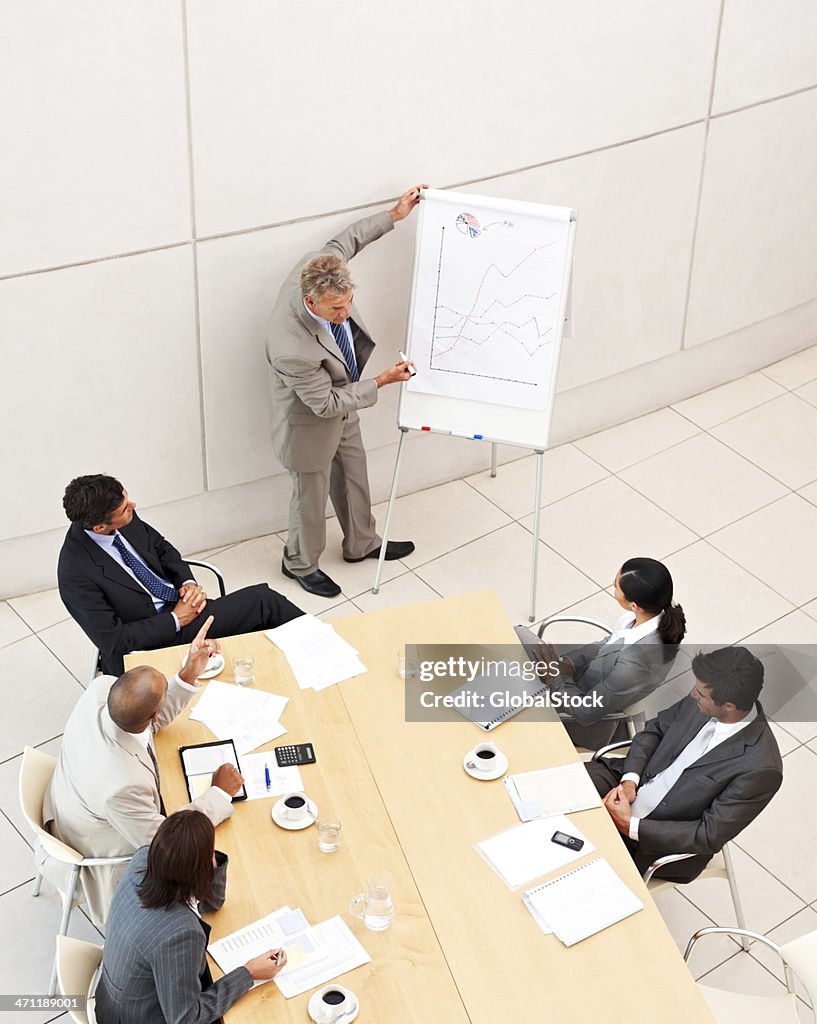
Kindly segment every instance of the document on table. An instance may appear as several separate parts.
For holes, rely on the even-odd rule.
[[[302,792],[304,787],[298,766],[278,767],[274,751],[245,754],[240,757],[239,769],[245,781],[245,788],[248,800],[274,797],[293,792]],[[267,790],[265,769],[269,771],[270,787]]]
[[[233,738],[238,754],[244,754],[286,733],[286,728],[278,721],[288,702],[288,698],[264,691],[211,680],[190,714],[190,720],[202,721],[218,739]]]
[[[545,934],[553,933],[568,947],[642,910],[643,904],[622,881],[604,858],[598,857],[548,882],[523,892],[523,901]]]
[[[510,888],[514,889],[544,874],[570,863],[595,850],[594,846],[572,822],[562,815],[546,818],[540,818],[515,826],[479,843],[474,847]],[[550,841],[557,830],[584,841],[581,851],[577,852]]]
[[[601,806],[601,800],[583,764],[579,762],[571,764],[510,775],[503,780],[504,786],[522,821],[529,821],[538,817],[569,813]]]
[[[284,653],[301,689],[311,688],[319,690],[366,672],[366,668],[358,657],[358,652],[337,634],[331,626],[310,615],[303,615],[278,627],[265,631],[266,637]]]
[[[248,960],[273,948],[283,946],[287,955],[287,964],[273,980],[284,996],[289,999],[372,960],[340,916],[336,916],[311,927],[300,910],[292,910],[287,906],[211,944],[208,950],[225,973],[245,964]]]

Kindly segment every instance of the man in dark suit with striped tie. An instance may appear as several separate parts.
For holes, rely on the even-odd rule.
[[[358,221],[326,243],[320,251],[303,255],[282,285],[267,334],[266,352],[272,391],[271,437],[282,464],[290,472],[292,483],[288,538],[281,567],[284,576],[295,579],[309,593],[335,598],[342,589],[317,565],[326,543],[326,501],[330,498],[343,532],[343,558],[350,563],[380,556],[381,542],[372,517],[366,459],[360,431],[358,410],[376,404],[381,386],[410,379],[409,362],[400,361],[374,378],[361,379],[361,374],[375,346],[353,303],[354,286],[347,263],[363,248],[389,231],[418,205],[421,186],[414,186],[403,194],[393,208]],[[385,559],[403,558],[415,549],[412,541],[387,543]]]
[[[119,676],[124,670],[123,656],[131,651],[153,649],[192,642],[208,615],[215,617],[210,636],[221,637],[275,627],[303,614],[299,608],[263,583],[247,587],[210,601],[175,547],[135,514],[135,504],[117,479],[98,473],[73,479],[66,488],[62,504],[71,523],[59,556],[57,575],[60,595],[70,613],[101,653],[103,673]]]

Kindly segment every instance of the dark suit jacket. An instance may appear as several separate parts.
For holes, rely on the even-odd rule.
[[[660,804],[639,823],[639,852],[649,857],[648,864],[661,855],[681,852],[702,855],[703,864],[746,827],[770,801],[782,784],[782,762],[777,742],[758,702],[758,717],[732,738],[721,743],[685,770]],[[693,699],[686,697],[651,720],[634,739],[621,771],[638,773],[644,783],[668,766],[706,722]]]
[[[148,847],[144,846],[136,852],[114,896],[109,917],[100,979],[96,994],[96,1013],[99,1024],[202,1024],[216,1020],[253,985],[252,977],[244,966],[233,970],[203,991],[199,979],[206,967],[205,952],[209,930],[191,908],[178,903],[169,909],[145,909],[139,900],[138,889],[145,872]],[[223,904],[226,884],[226,856],[217,855],[221,862],[216,872],[213,904],[208,909],[218,909]]]
[[[151,597],[128,573],[90,539],[79,525],[71,524],[60,553],[57,572],[60,596],[70,613],[102,654],[102,669],[105,674],[120,675],[124,670],[123,655],[131,651],[159,648],[177,643],[176,625],[169,609],[157,614]],[[195,577],[176,549],[156,531],[134,513],[132,521],[120,531],[153,571],[178,587]]]

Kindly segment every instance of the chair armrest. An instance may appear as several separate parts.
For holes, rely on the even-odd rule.
[[[608,753],[620,748],[629,747],[632,741],[631,739],[619,741],[606,745],[595,752],[592,757],[592,760],[598,760]]]
[[[557,622],[568,622],[581,623],[594,626],[606,633],[609,636],[612,632],[609,626],[599,620],[583,616],[569,615],[556,615],[543,620],[536,634],[542,639],[545,629],[550,625]]]
[[[79,863],[79,867],[111,866],[129,863],[133,859],[131,854],[126,856],[103,857],[97,858],[83,858]]]
[[[648,884],[657,870],[666,865],[690,858],[695,855],[688,853],[680,853],[678,854],[671,854],[665,855],[655,860],[645,871],[642,878],[645,884]]]
[[[226,594],[226,590],[224,578],[221,572],[213,563],[203,560],[190,558],[186,559],[188,565],[204,568],[212,572],[216,577],[218,584],[220,595],[223,598]]]
[[[684,961],[688,961],[691,952],[697,941],[706,935],[720,934],[745,938],[762,943],[777,953],[784,965],[785,963],[780,946],[764,935],[747,929],[716,926],[710,926],[698,930],[690,939],[683,955]],[[793,987],[788,990],[793,993]]]

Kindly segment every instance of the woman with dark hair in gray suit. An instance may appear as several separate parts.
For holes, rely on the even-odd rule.
[[[182,810],[170,816],[160,827],[150,845],[137,850],[112,900],[100,976],[96,992],[96,1017],[99,1024],[205,1024],[219,1020],[222,1014],[256,982],[273,978],[287,962],[284,950],[271,950],[213,982],[205,956],[210,929],[198,913],[221,908],[225,899],[227,856],[214,850],[214,828],[208,817],[196,810]]]
[[[616,732],[617,720],[608,720],[608,715],[625,711],[657,689],[665,680],[685,633],[686,623],[683,608],[673,602],[673,581],[668,569],[660,561],[645,557],[627,559],[616,574],[613,586],[615,598],[624,611],[605,641],[588,645],[559,658],[554,648],[526,629],[524,636],[516,629],[528,653],[551,664],[558,661],[558,673],[544,680],[555,690],[569,697],[588,697],[587,703],[570,708],[570,717],[564,724],[575,745],[595,749],[609,742]],[[591,701],[596,694],[596,707]]]

